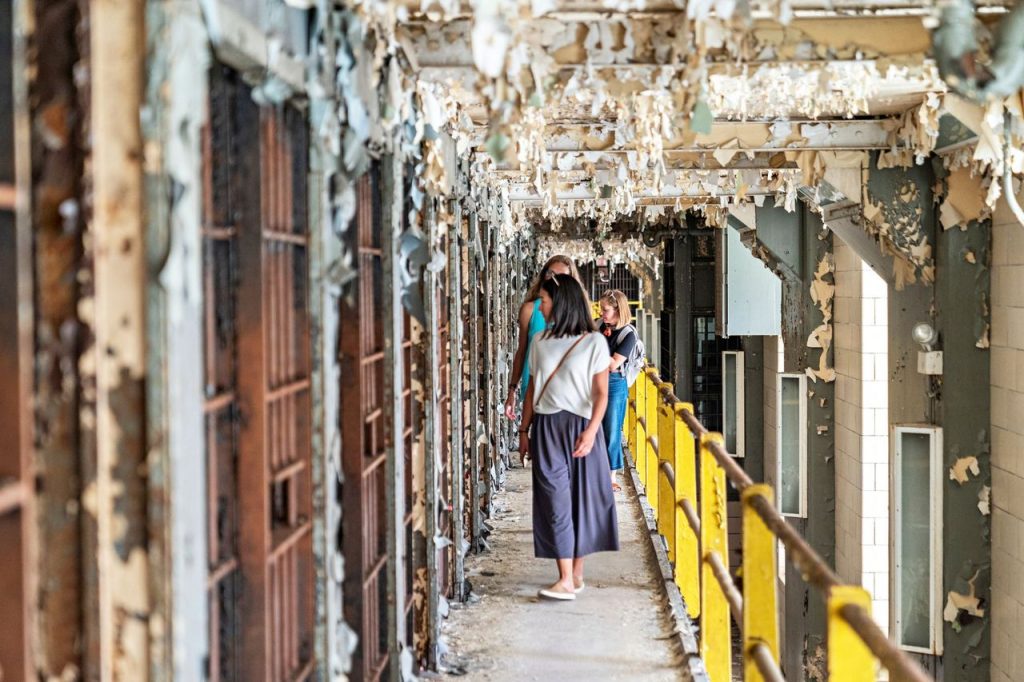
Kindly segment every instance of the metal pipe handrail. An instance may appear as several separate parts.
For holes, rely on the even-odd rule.
[[[733,619],[741,628],[743,621],[743,599],[732,578],[724,564],[722,558],[717,551],[709,551],[703,558],[711,567],[713,573],[729,605]]]
[[[758,643],[751,647],[747,653],[753,661],[761,674],[767,682],[786,682],[778,665],[776,664],[769,647],[762,643]]]
[[[674,470],[671,464],[665,460],[660,460],[659,467],[666,477],[670,486],[674,491],[675,487],[675,479]]]
[[[696,536],[700,537],[701,527],[699,516],[693,508],[689,500],[685,499],[679,502],[679,504],[683,511],[688,523]]]
[[[694,533],[698,536],[700,535],[700,520],[689,500],[684,498],[678,501],[676,505],[682,509],[689,524]],[[670,462],[664,460],[659,463],[659,467],[666,477],[672,490],[675,490],[675,477],[674,470]]]
[[[651,447],[654,454],[656,455],[660,455],[658,444],[657,437],[649,434],[646,439],[646,443]]]
[[[750,496],[750,505],[775,536],[782,542],[804,581],[827,594],[833,588],[844,584],[820,556],[785,519],[768,499],[759,494]],[[865,609],[855,604],[847,604],[840,609],[840,615],[857,634],[872,653],[899,679],[915,682],[927,682],[931,680],[920,666],[911,659],[886,636]],[[709,442],[706,447],[724,471],[728,480],[741,492],[755,483],[735,461],[725,448],[717,442]],[[710,433],[692,412],[684,410],[678,414],[698,440],[704,435]],[[662,380],[649,372],[662,401],[669,404],[681,402]],[[723,585],[723,590],[732,610],[734,605]],[[718,559],[719,568],[725,570],[715,553],[708,556]],[[722,581],[713,563],[712,566],[721,585]],[[687,514],[688,522],[694,528],[694,520]],[[699,533],[699,516],[694,531]]]

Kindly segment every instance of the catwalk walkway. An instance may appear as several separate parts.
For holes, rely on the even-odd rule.
[[[449,647],[448,668],[466,672],[462,679],[490,681],[560,680],[627,680],[678,681],[679,652],[672,636],[666,605],[657,583],[660,575],[632,485],[627,480],[618,496],[618,508],[621,551],[592,555],[586,568],[586,589],[574,602],[556,603],[538,600],[537,589],[551,583],[556,575],[553,561],[534,559],[532,542],[530,470],[519,468],[509,472],[506,491],[498,495],[490,552],[467,558],[467,576],[479,601],[454,608],[442,630]]]

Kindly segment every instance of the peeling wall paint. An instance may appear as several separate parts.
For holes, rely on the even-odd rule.
[[[991,578],[992,561],[990,499],[992,477],[990,431],[990,357],[988,347],[987,301],[990,295],[991,220],[969,220],[936,232],[935,324],[946,360],[936,391],[938,403],[936,422],[943,427],[943,465],[947,473],[943,486],[943,629],[944,652],[942,663],[945,679],[988,680],[992,627]],[[982,192],[976,191],[977,199],[983,198]]]
[[[201,146],[202,128],[206,122],[207,94],[205,83],[210,60],[197,4],[147,4],[146,27],[150,58],[143,110],[146,186],[146,235],[149,284],[147,295],[147,381],[146,392],[150,537],[148,543],[153,597],[151,680],[198,679],[206,674],[208,615],[207,496],[195,494],[208,488],[204,459],[195,455],[204,451],[205,420],[199,397],[203,395],[203,305],[200,232],[205,188]]]
[[[96,552],[99,632],[99,662],[101,677],[112,679],[148,679],[152,652],[149,641],[153,600],[148,544],[145,390],[146,325],[145,312],[146,271],[143,214],[143,144],[138,113],[143,99],[142,55],[146,54],[142,5],[93,3],[90,8],[90,44],[92,67],[92,141],[94,262],[95,266],[96,470],[94,480],[86,480],[83,509],[96,522],[97,540]]]
[[[921,175],[903,175],[895,170],[883,170],[879,168],[866,171],[864,206],[865,227],[870,235],[875,238],[884,254],[892,257],[894,286],[897,292],[910,284],[921,283],[927,285],[935,281],[935,269],[932,241],[927,237],[928,232],[922,225],[930,216],[930,205],[926,213],[925,206],[931,195],[931,188],[925,193],[920,184]]]
[[[819,261],[810,286],[810,299],[817,307],[822,317],[822,323],[811,331],[806,344],[809,349],[820,349],[820,355],[815,368],[813,361],[805,371],[808,377],[815,383],[819,379],[827,383],[836,381],[836,372],[832,361],[831,350],[833,333],[832,310],[835,291],[834,275],[835,265],[831,251],[827,251]]]

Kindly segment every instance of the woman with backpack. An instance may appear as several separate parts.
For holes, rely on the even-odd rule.
[[[524,400],[530,375],[530,366],[528,362],[528,353],[532,340],[537,333],[545,330],[547,324],[540,308],[541,287],[543,283],[555,275],[570,275],[579,282],[580,278],[574,261],[566,255],[554,255],[544,264],[520,308],[518,318],[518,344],[514,357],[509,390],[504,406],[504,413],[510,420],[516,417],[517,393],[520,401]]]
[[[588,300],[581,284],[570,275],[556,275],[543,281],[541,288],[541,309],[550,326],[533,339],[529,354],[530,380],[526,391],[519,447],[524,462],[533,458],[533,531],[536,557],[556,559],[559,577],[554,584],[539,591],[541,598],[572,601],[584,588],[583,557],[594,552],[618,550],[617,520],[614,496],[609,483],[609,470],[604,437],[601,425],[608,399],[608,369],[610,360],[604,338],[595,331]]]
[[[601,322],[599,330],[606,340],[611,359],[610,372],[608,384],[608,407],[604,415],[602,426],[608,450],[613,490],[617,492],[622,488],[616,480],[617,472],[623,468],[622,432],[628,399],[629,383],[626,376],[626,363],[637,345],[639,335],[631,323],[632,317],[627,299],[624,293],[618,290],[609,290],[603,294],[600,300],[601,314]]]

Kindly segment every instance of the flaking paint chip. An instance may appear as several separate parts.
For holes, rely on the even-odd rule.
[[[972,456],[960,457],[949,470],[949,479],[957,481],[961,486],[968,481],[968,472],[976,476],[980,473],[977,457]]]
[[[985,610],[980,607],[980,599],[975,596],[975,589],[974,582],[978,575],[976,574],[968,583],[970,587],[970,594],[966,595],[953,591],[948,592],[946,605],[943,611],[943,618],[948,622],[952,623],[956,622],[958,615],[961,610],[972,616],[979,617],[984,617]]]
[[[990,506],[991,488],[987,485],[982,487],[978,494],[979,501],[977,506],[982,515],[986,516],[990,515]]]

